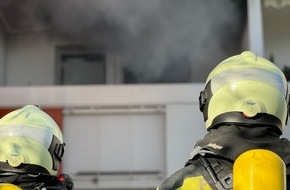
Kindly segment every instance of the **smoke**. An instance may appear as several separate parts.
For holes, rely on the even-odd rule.
[[[69,41],[86,43],[95,46],[101,47],[119,52],[123,55],[123,60],[127,73],[134,76],[133,82],[204,82],[208,73],[219,61],[241,50],[242,37],[245,20],[245,0],[157,0],[72,0],[68,1],[54,0],[31,0],[26,2],[25,6],[19,2],[19,6],[13,6],[18,8],[20,12],[30,16],[25,18],[35,18],[33,24],[49,27],[51,32],[57,37]],[[11,1],[3,1],[0,5],[2,9],[12,6]],[[33,23],[30,19],[28,23]]]

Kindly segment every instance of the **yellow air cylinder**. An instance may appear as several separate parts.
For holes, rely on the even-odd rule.
[[[286,190],[286,169],[284,161],[275,153],[271,151],[263,149],[254,149],[245,152],[238,157],[235,161],[233,168],[233,190]]]
[[[15,185],[7,183],[0,183],[0,190],[23,190],[21,188]]]

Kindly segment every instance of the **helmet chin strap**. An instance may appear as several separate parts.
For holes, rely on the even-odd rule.
[[[65,143],[62,144],[59,139],[55,136],[54,135],[50,146],[48,150],[51,155],[53,162],[53,170],[56,170],[57,171],[59,167],[59,165],[62,160],[62,158],[64,154],[65,147]]]
[[[200,94],[199,99],[199,103],[200,111],[203,113],[204,119],[205,122],[208,118],[208,105],[210,100],[212,96],[211,87],[211,79],[206,85],[204,91],[201,91]]]

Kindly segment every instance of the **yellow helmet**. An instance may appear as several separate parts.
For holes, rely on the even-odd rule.
[[[225,60],[216,66],[209,75],[206,81],[205,89],[200,94],[199,100],[200,102],[200,109],[203,113],[206,127],[208,130],[216,127],[222,124],[259,125],[268,125],[276,127],[281,134],[282,134],[287,123],[288,113],[288,86],[287,81],[282,71],[270,61],[262,57],[256,56],[253,52],[245,51],[239,55],[233,56]]]
[[[0,183],[0,190],[23,190],[21,188],[15,185],[7,183]]]
[[[50,116],[36,106],[32,105],[28,105],[24,107],[11,112],[0,119],[0,171],[20,173],[38,174],[41,173],[52,175],[56,175],[64,152],[63,136],[58,126]]]

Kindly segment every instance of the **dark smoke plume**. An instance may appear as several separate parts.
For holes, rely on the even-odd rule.
[[[23,1],[10,0],[0,0],[0,10],[6,24],[4,23],[11,33],[35,29],[45,29],[50,35],[70,41],[84,43],[120,52],[124,57],[123,61],[127,72],[135,76],[135,82],[203,82],[211,69],[220,61],[225,58],[241,51],[242,40],[246,18],[246,1],[242,0],[129,0],[30,0]]]

